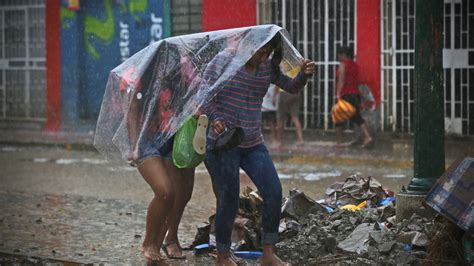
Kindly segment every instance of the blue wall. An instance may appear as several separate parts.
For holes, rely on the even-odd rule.
[[[98,116],[106,84],[110,70],[117,66],[124,60],[153,42],[169,36],[169,21],[168,0],[108,0],[80,1],[80,10],[74,11],[68,9],[68,1],[62,0],[61,7],[61,82],[62,118],[63,124],[74,125],[81,121],[95,121]]]

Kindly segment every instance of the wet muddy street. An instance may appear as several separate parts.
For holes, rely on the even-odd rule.
[[[0,150],[0,236],[1,242],[0,251],[5,252],[83,262],[107,262],[111,263],[124,262],[143,262],[139,250],[143,236],[146,207],[153,194],[134,167],[107,162],[98,152],[87,150],[75,150],[52,147],[28,146],[13,146],[1,145]],[[396,191],[408,183],[411,172],[410,163],[405,162],[391,163],[387,161],[367,160],[362,161],[333,157],[308,157],[292,155],[294,156],[275,156],[274,160],[281,179],[285,197],[291,188],[297,188],[316,200],[323,198],[327,187],[337,181],[342,181],[349,175],[357,173],[363,176],[373,176],[389,189]],[[215,200],[212,192],[210,179],[202,163],[196,170],[196,178],[193,196],[186,210],[181,224],[180,239],[183,246],[188,246],[194,238],[197,226],[203,222],[214,212]],[[252,185],[243,172],[241,178],[241,188]],[[211,258],[196,258],[201,261]],[[193,256],[188,251],[188,258]]]

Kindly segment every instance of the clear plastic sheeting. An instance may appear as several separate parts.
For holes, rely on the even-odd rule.
[[[260,26],[240,28],[186,35],[169,38],[151,44],[134,55],[110,72],[97,124],[94,145],[100,152],[110,159],[118,159],[135,160],[143,155],[144,149],[149,146],[160,147],[171,138],[188,117],[202,111],[203,107],[218,93],[228,79],[239,70],[238,66],[243,67],[256,51],[277,35],[281,36],[283,57],[280,66],[281,72],[286,73],[293,69],[299,68],[303,61],[302,57],[290,42],[286,31],[275,25],[264,25]],[[217,54],[224,54],[232,67],[224,67],[216,81],[211,84],[202,78],[208,66]]]

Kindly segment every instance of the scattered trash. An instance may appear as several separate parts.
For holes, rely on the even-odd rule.
[[[412,251],[413,247],[412,244],[405,244],[404,246],[404,250],[408,252]]]
[[[245,259],[255,260],[258,259],[262,256],[262,252],[258,251],[235,251],[234,254],[236,256]]]
[[[395,202],[396,198],[392,196],[393,197],[388,197],[382,200],[380,204],[380,206],[385,206],[393,202]]]
[[[328,213],[331,213],[335,210],[333,208],[326,206],[325,207]]]
[[[361,254],[367,253],[369,244],[369,240],[370,236],[374,231],[374,224],[368,223],[363,223],[358,225],[354,230],[346,239],[339,243],[337,247],[342,250],[346,252]]]
[[[357,205],[349,204],[348,204],[341,207],[339,208],[346,210],[355,211],[359,211],[361,209],[366,207],[367,205],[367,201],[364,201]]]
[[[337,182],[327,188],[326,193],[326,201],[331,205],[335,205],[338,200],[342,206],[349,204],[357,205],[366,200],[370,200],[374,203],[377,204],[387,197],[387,196],[381,184],[374,178],[370,177],[370,176],[366,178],[359,175],[352,175],[343,182]]]
[[[442,259],[434,260],[430,252],[438,252],[434,249],[430,250],[430,245],[439,245],[431,239],[435,233],[444,231],[435,227],[439,224],[430,216],[422,216],[415,214],[409,219],[397,222],[395,215],[396,201],[393,192],[385,188],[376,180],[370,177],[350,176],[343,182],[337,182],[327,189],[325,199],[315,201],[298,189],[289,190],[289,196],[283,200],[279,230],[279,241],[276,249],[279,256],[294,264],[380,265],[413,264],[420,264],[427,261],[441,263]],[[232,242],[236,255],[242,258],[250,259],[261,251],[260,237],[261,231],[261,208],[263,201],[257,191],[247,188],[241,194],[239,214],[234,223]],[[195,254],[205,254],[214,250],[215,238],[213,227],[214,216],[210,216],[209,222],[200,226],[193,245]],[[463,250],[472,249],[472,239],[466,244],[460,244],[455,248]],[[440,235],[439,241],[450,242]],[[459,262],[458,258],[450,258],[450,261]],[[442,247],[454,251],[454,247]],[[465,260],[468,261],[468,255],[472,253],[466,253]]]
[[[327,213],[326,209],[320,204],[308,197],[302,192],[296,189],[289,190],[289,196],[284,202],[282,208],[282,217],[289,217],[297,220],[301,220],[310,213],[317,212],[322,212]]]
[[[194,247],[194,254],[197,255],[201,255],[210,252],[214,249],[214,247],[209,245],[210,244],[201,244]]]

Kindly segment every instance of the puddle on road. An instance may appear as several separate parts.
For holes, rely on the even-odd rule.
[[[18,148],[11,146],[5,146],[7,147],[2,147],[1,150],[3,152],[14,152],[18,151]]]
[[[99,165],[103,164],[107,164],[109,162],[106,160],[100,159],[82,158],[84,159],[72,158],[62,158],[58,159],[46,158],[34,158],[31,160],[35,163],[44,163],[53,162],[60,165],[67,165],[81,163]]]
[[[318,181],[325,178],[332,177],[337,177],[341,175],[341,172],[337,171],[334,171],[330,172],[326,172],[308,173],[303,173],[299,176],[304,175],[303,179],[307,181]]]
[[[293,175],[280,173],[278,174],[280,179],[292,179],[293,177]]]
[[[399,179],[405,178],[408,176],[404,174],[389,174],[381,176],[384,178],[388,178]]]
[[[46,163],[50,161],[51,161],[51,159],[45,158],[34,158],[33,161],[35,163]]]
[[[107,160],[97,159],[84,158],[83,160],[82,158],[82,162],[84,163],[95,164],[97,165],[102,164],[106,164],[107,162]]]
[[[112,172],[116,172],[129,171],[136,171],[136,168],[131,166],[114,166],[112,167],[108,167],[107,169]]]

